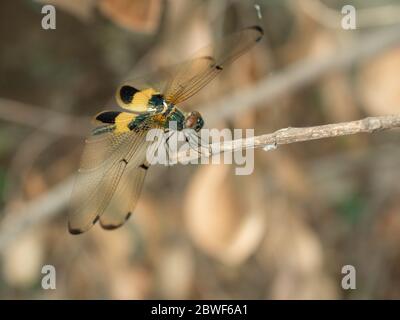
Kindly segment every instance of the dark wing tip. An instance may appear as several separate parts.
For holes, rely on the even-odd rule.
[[[115,122],[115,118],[122,112],[116,111],[105,111],[96,115],[95,120],[96,120],[100,122],[108,124],[114,124]]]
[[[122,226],[125,223],[121,223],[117,225],[107,224],[100,223],[101,227],[105,230],[113,230],[118,228]]]
[[[87,230],[77,228],[73,228],[70,224],[69,222],[68,225],[68,230],[70,234],[75,235],[81,234],[85,232]]]
[[[123,85],[123,86],[119,88],[118,93],[120,98],[123,102],[127,104],[131,102],[134,96],[139,90],[129,85]]]
[[[132,213],[130,212],[128,212],[123,222],[122,222],[118,224],[106,224],[101,221],[101,218],[100,220],[100,224],[103,229],[108,230],[113,230],[118,228],[125,224],[126,221],[128,220]]]
[[[148,170],[149,168],[149,166],[144,163],[140,165],[139,168],[141,168],[145,170]],[[131,213],[128,213],[129,216],[128,215],[128,219],[129,217]]]
[[[261,40],[264,34],[264,30],[259,25],[256,25],[249,27],[246,29],[251,29],[255,30],[259,32],[259,36],[257,37],[255,41],[257,42]]]
[[[87,231],[99,220],[99,216],[96,216],[96,217],[91,224],[82,228],[78,228],[74,227],[71,226],[71,222],[69,220],[68,223],[68,230],[70,234],[75,235],[81,234]]]

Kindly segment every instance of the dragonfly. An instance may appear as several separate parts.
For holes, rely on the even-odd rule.
[[[197,133],[204,127],[204,120],[198,111],[183,112],[177,105],[190,98],[214,79],[229,64],[254,46],[263,36],[263,29],[259,26],[251,26],[228,35],[200,50],[191,59],[170,67],[164,68],[140,78],[126,81],[116,90],[116,102],[124,111],[102,111],[94,117],[95,126],[86,140],[79,169],[72,192],[68,220],[68,229],[71,234],[80,234],[87,231],[98,222],[103,229],[110,230],[120,227],[129,219],[138,201],[150,163],[146,157],[146,151],[152,142],[146,140],[146,135],[152,128],[167,131],[173,121],[177,131],[186,130]]]

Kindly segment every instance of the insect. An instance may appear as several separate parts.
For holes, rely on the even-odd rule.
[[[256,44],[263,37],[263,29],[258,26],[252,26],[227,36],[216,43],[202,49],[190,60],[154,73],[137,80],[128,81],[118,88],[116,98],[118,105],[127,111],[103,111],[96,115],[94,120],[98,124],[92,131],[91,135],[86,141],[80,166],[72,193],[68,225],[69,233],[79,234],[89,230],[98,220],[103,229],[114,229],[123,225],[131,215],[139,198],[145,177],[150,165],[146,158],[146,150],[152,142],[146,141],[146,135],[150,129],[158,128],[166,131],[171,121],[175,121],[177,130],[189,129],[197,134],[202,128],[205,122],[198,111],[184,112],[176,106],[191,97],[205,86],[229,64]]]

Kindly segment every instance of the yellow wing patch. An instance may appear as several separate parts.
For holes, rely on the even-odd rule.
[[[124,108],[136,113],[141,113],[146,112],[149,106],[149,101],[154,94],[160,94],[156,90],[152,88],[148,88],[143,90],[138,90],[132,86],[126,85],[122,85],[117,91],[116,100],[120,107]]]
[[[103,111],[96,115],[94,119],[98,123],[105,124],[106,126],[111,127],[113,132],[118,133],[124,133],[130,131],[129,124],[135,119],[137,115],[132,113],[123,112],[115,111]],[[100,130],[99,134],[100,133],[105,131]],[[104,127],[99,128],[105,128]]]
[[[128,126],[136,117],[136,115],[134,114],[123,112],[121,112],[115,119],[115,127],[116,125],[114,132],[116,133],[120,133],[129,132],[130,130]]]

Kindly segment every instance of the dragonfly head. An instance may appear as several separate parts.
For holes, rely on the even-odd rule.
[[[185,119],[185,127],[190,129],[194,129],[197,133],[198,132],[202,129],[204,125],[204,121],[200,113],[196,111],[193,111],[188,113]]]

